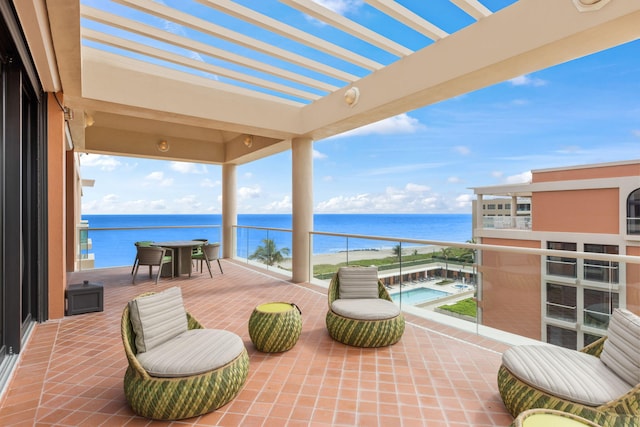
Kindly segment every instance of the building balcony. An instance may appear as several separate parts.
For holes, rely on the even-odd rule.
[[[0,412],[0,425],[124,425],[128,423],[143,425],[150,422],[133,414],[124,397],[123,378],[127,365],[120,334],[120,317],[127,302],[139,294],[179,286],[182,290],[185,306],[205,327],[226,329],[241,335],[249,352],[250,368],[248,380],[235,400],[216,411],[197,418],[184,420],[180,425],[244,425],[248,426],[369,425],[508,426],[512,421],[498,394],[496,375],[506,344],[406,313],[407,327],[400,342],[388,348],[363,349],[346,346],[330,339],[325,326],[327,303],[326,288],[309,283],[293,284],[287,278],[272,271],[259,270],[236,261],[223,260],[224,274],[216,273],[212,280],[207,273],[161,280],[157,286],[146,274],[139,274],[136,286],[131,284],[131,267],[108,268],[72,273],[68,283],[97,282],[104,284],[104,311],[71,316],[35,325],[2,400]],[[297,344],[289,352],[270,354],[258,352],[249,339],[247,325],[254,306],[267,301],[293,301],[302,309],[303,329]]]
[[[531,216],[519,216],[515,217],[509,216],[484,216],[482,219],[483,229],[499,229],[522,230],[531,231],[532,227],[532,220]]]

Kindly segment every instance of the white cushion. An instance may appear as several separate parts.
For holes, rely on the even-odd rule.
[[[135,342],[138,354],[148,351],[184,332],[189,328],[180,288],[174,287],[161,292],[136,298],[129,302],[130,317],[132,326],[135,333]]]
[[[339,288],[339,298],[378,298],[378,274],[377,267],[341,267],[338,272]]]
[[[605,342],[600,358],[607,366],[619,376],[629,383],[635,385],[640,383],[640,317],[628,310],[619,308],[614,310],[613,315],[610,321],[607,334],[608,338]]]
[[[242,339],[237,335],[226,330],[206,329],[191,329],[156,347],[151,350],[136,356],[141,365],[151,376],[160,377],[182,377],[196,375],[211,371],[224,366],[238,357],[245,348]]]
[[[350,298],[348,299],[335,299],[331,306],[331,310],[335,313],[348,318],[360,320],[381,320],[394,318],[400,314],[400,308],[392,302],[387,300],[378,298],[374,299],[368,298],[358,299]]]
[[[599,358],[585,353],[556,346],[555,345],[523,345],[510,348],[503,354],[502,361],[505,367],[515,376],[524,382],[538,389],[563,399],[590,406],[599,406],[605,403],[618,398],[630,390],[632,386],[619,377],[604,364]]]

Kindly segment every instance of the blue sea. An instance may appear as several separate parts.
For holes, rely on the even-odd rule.
[[[221,242],[221,215],[83,215],[89,226],[88,237],[93,245],[86,252],[94,254],[96,268],[131,265],[135,256],[134,241],[145,240],[162,241],[201,238]],[[472,214],[315,214],[314,219],[314,230],[318,232],[340,233],[388,237],[456,242],[464,242],[472,238]],[[396,242],[376,240],[345,238],[313,235],[313,253],[318,254],[363,249],[386,249],[395,246]],[[291,233],[271,230],[239,228],[237,232],[237,256],[245,258],[265,239],[273,239],[278,249],[291,248]],[[238,225],[265,228],[292,229],[291,214],[239,214]]]

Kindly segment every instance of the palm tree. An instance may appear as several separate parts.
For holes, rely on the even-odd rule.
[[[395,257],[399,259],[401,258],[402,252],[401,244],[397,244],[392,248],[392,252]]]
[[[253,260],[257,260],[269,266],[272,266],[277,263],[281,263],[284,259],[284,256],[288,256],[290,252],[288,248],[277,249],[275,242],[271,239],[266,238],[262,240],[263,245],[257,247],[254,253],[249,256],[249,259]]]
[[[448,260],[449,258],[452,254],[452,248],[448,247],[441,249],[442,256],[445,258],[445,279],[448,278]]]

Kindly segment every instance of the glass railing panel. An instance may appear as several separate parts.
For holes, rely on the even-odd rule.
[[[85,249],[82,244],[78,256],[79,260],[78,265],[78,270],[85,270],[93,268],[119,267],[133,264],[136,254],[135,241],[152,241],[156,242],[180,240],[207,239],[210,243],[221,242],[220,226],[212,225],[204,225],[202,226],[162,226],[131,228],[78,228],[81,234],[79,238],[80,243],[84,239],[91,243],[90,249]],[[81,261],[87,258],[93,259],[93,267],[87,268],[88,264]]]
[[[627,234],[632,235],[640,235],[640,218],[630,217],[628,218],[627,219]]]
[[[426,317],[437,316],[445,323],[466,322],[470,329],[475,329],[476,319],[476,280],[475,250],[462,247],[442,246],[428,242],[374,238],[368,239],[351,235],[330,235],[326,233],[313,233],[313,254],[312,258],[313,280],[322,281],[327,285],[341,266],[377,266],[378,276],[384,284],[392,300],[403,309]]]
[[[291,259],[292,237],[291,230],[244,226],[235,226],[236,246],[235,258],[239,259],[247,263],[270,270],[276,270],[280,273],[291,276]]]

